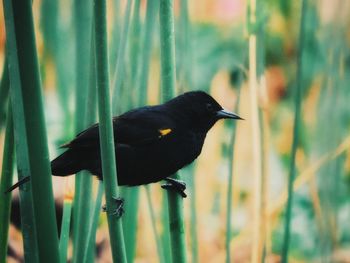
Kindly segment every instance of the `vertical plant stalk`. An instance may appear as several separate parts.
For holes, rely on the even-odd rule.
[[[103,194],[103,184],[100,180],[98,183],[98,187],[95,205],[94,208],[93,217],[90,226],[88,234],[88,240],[90,240],[89,245],[85,246],[85,251],[82,260],[82,262],[87,262],[88,260],[89,255],[89,251],[95,249],[96,233],[98,225],[99,217],[101,210],[101,205]]]
[[[161,216],[162,228],[160,236],[162,244],[162,248],[164,256],[165,255],[170,255],[171,253],[170,234],[169,212],[167,211],[169,210],[168,206],[167,193],[164,191],[162,194],[162,201]],[[170,257],[166,260],[170,261],[167,263],[172,263],[172,257]]]
[[[3,152],[3,156],[0,186],[0,196],[1,194],[0,211],[0,262],[6,262],[7,253],[8,235],[10,217],[11,205],[11,193],[5,194],[4,193],[12,184],[13,175],[14,157],[14,146],[13,125],[12,114],[9,106],[8,115],[6,129],[4,149]],[[4,65],[7,67],[7,64]]]
[[[9,71],[9,76],[11,84],[10,93],[10,101],[12,109],[14,126],[14,132],[17,168],[18,179],[20,180],[30,173],[28,151],[27,136],[25,126],[23,119],[24,113],[23,99],[21,85],[20,71],[15,32],[15,27],[12,3],[4,1],[4,9],[6,30],[8,63]],[[24,258],[25,262],[39,262],[38,256],[37,239],[34,220],[33,201],[31,190],[31,182],[20,187],[19,195],[20,199],[21,227],[23,238],[23,242]]]
[[[196,185],[195,180],[196,176],[195,171],[195,164],[192,164],[188,175],[188,181],[189,189],[191,190],[190,203],[190,234],[191,240],[190,238],[191,244],[190,242],[191,250],[191,263],[195,263],[199,262],[198,243],[198,233],[197,228],[198,224],[197,217],[196,196]]]
[[[61,227],[61,232],[59,244],[60,262],[60,263],[64,263],[67,262],[67,256],[69,240],[69,234],[71,218],[72,204],[73,198],[73,194],[71,191],[67,190],[66,191],[64,198],[63,207],[63,211]],[[67,183],[68,185],[68,181],[66,181]]]
[[[288,197],[286,206],[286,210],[284,232],[283,247],[282,254],[282,258],[281,262],[284,263],[288,262],[288,254],[290,238],[290,226],[292,209],[293,195],[293,185],[295,177],[296,171],[296,154],[299,142],[299,133],[301,118],[301,105],[302,83],[302,77],[303,62],[302,58],[304,41],[305,31],[306,29],[305,24],[305,20],[307,9],[307,0],[302,0],[301,11],[301,16],[299,36],[298,50],[297,61],[296,84],[295,105],[295,113],[293,135],[293,140],[291,152],[291,159],[289,176],[288,185]]]
[[[5,57],[4,66],[0,82],[0,131],[6,120],[6,112],[9,95],[9,89],[10,85],[9,80],[8,61],[7,57]]]
[[[134,3],[133,11],[132,20],[130,31],[129,50],[129,59],[128,57],[129,62],[130,72],[131,78],[132,88],[135,89],[135,83],[137,79],[136,77],[139,66],[140,43],[141,41],[140,33],[141,25],[141,20],[140,11],[141,1],[139,0],[135,0]]]
[[[127,107],[128,109],[136,105],[135,104],[138,97],[129,95],[136,93],[137,71],[139,67],[138,59],[139,61],[140,33],[140,0],[135,0],[134,2],[131,23],[130,27],[128,22],[124,25],[130,28],[130,35],[121,36],[125,43],[128,42],[127,52],[128,56],[126,58],[123,52],[117,59],[118,70],[123,68],[123,72],[117,72],[117,76],[124,85],[124,89],[120,86],[114,90],[114,95],[118,95],[119,103],[115,102],[123,112]],[[127,257],[128,262],[133,262],[135,255],[137,243],[138,216],[139,200],[139,187],[123,187],[121,194],[125,200],[125,213],[122,219],[123,230],[125,242]],[[119,61],[120,58],[126,61]],[[126,72],[124,69],[125,68],[129,69]],[[117,106],[113,108],[117,111]],[[127,13],[125,17],[129,17]],[[130,96],[122,96],[125,94]]]
[[[269,110],[266,82],[265,76],[261,75],[260,78],[260,82],[262,93],[261,99],[262,103],[261,116],[262,140],[262,178],[261,193],[262,197],[261,204],[261,216],[262,220],[261,235],[263,239],[264,244],[263,249],[262,262],[265,262],[266,258],[271,251],[270,232],[270,225],[268,213],[269,187],[270,174],[269,171],[269,156],[270,134],[270,129],[268,121],[268,108]]]
[[[75,243],[74,260],[75,262],[80,263],[84,255],[86,247],[92,247],[87,245],[90,240],[88,237],[89,228],[90,228],[93,211],[93,202],[92,198],[93,194],[92,187],[92,176],[85,171],[79,174],[82,174],[80,181],[79,193],[80,197],[78,198],[79,202],[77,208],[77,236],[75,237],[76,245]],[[91,41],[89,74],[88,73],[89,80],[88,87],[86,91],[86,97],[84,111],[85,114],[82,119],[85,127],[93,124],[96,120],[96,75],[95,66],[96,68],[95,59],[95,50],[94,41]],[[94,251],[89,251],[92,258],[87,258],[93,261]],[[93,37],[93,30],[91,35]]]
[[[252,258],[252,263],[257,263],[261,261],[262,247],[262,238],[260,234],[261,222],[261,184],[262,170],[261,163],[262,159],[261,154],[261,139],[259,119],[258,96],[257,51],[257,35],[255,30],[251,31],[249,37],[249,78],[250,100],[251,111],[252,133],[252,142],[253,164],[253,185],[254,183],[253,192],[253,225],[252,229],[253,233]],[[249,24],[256,28],[257,18],[256,0],[249,0]]]
[[[159,0],[154,0],[150,1],[147,1],[147,5],[145,23],[144,36],[143,34],[142,45],[140,64],[138,78],[139,81],[137,85],[138,91],[138,105],[141,106],[145,105],[147,102],[147,92],[149,72],[149,67],[151,59],[151,55],[153,39],[153,35],[155,22],[157,16],[156,16],[159,6]]]
[[[75,95],[75,132],[78,133],[82,131],[86,126],[87,122],[85,118],[87,109],[86,104],[88,97],[87,87],[89,87],[89,73],[91,62],[91,50],[92,14],[92,0],[85,1],[79,0],[74,0],[74,22],[76,38],[75,47],[76,56],[75,73],[76,84]],[[73,203],[73,262],[80,262],[87,240],[86,237],[88,231],[89,221],[91,217],[91,212],[90,205],[92,201],[91,197],[92,177],[88,175],[86,171],[83,171],[76,174],[75,179],[75,193]]]
[[[234,123],[233,126],[232,133],[229,145],[230,148],[228,156],[229,160],[228,178],[227,199],[227,203],[226,232],[226,263],[230,263],[231,261],[231,252],[230,247],[232,232],[231,222],[232,208],[233,183],[233,172],[234,152],[235,143],[236,135],[236,123]],[[235,110],[235,112],[238,112],[240,101],[240,89],[238,92]]]
[[[12,85],[12,79],[25,84],[25,87],[18,85],[11,86],[11,89],[21,89],[22,95],[24,116],[19,116],[14,114],[14,122],[23,121],[24,117],[25,133],[27,139],[29,167],[30,169],[26,175],[31,177],[32,192],[36,232],[37,238],[39,262],[59,262],[58,240],[56,219],[55,215],[50,167],[44,115],[43,110],[41,85],[40,81],[38,60],[37,56],[32,11],[32,1],[28,0],[19,2],[15,1],[5,0],[5,11],[7,35],[11,42],[17,49],[9,49],[10,65],[17,62],[19,66],[10,72],[11,84]],[[19,108],[22,105],[14,105]]]
[[[113,132],[109,88],[109,61],[108,63],[107,36],[106,0],[95,0],[94,4],[95,32],[95,42],[96,70],[98,94],[99,117],[100,123],[99,127],[101,154],[103,176],[106,199],[106,208],[112,252],[113,262],[123,263],[127,261],[121,219],[114,213],[118,207],[115,199],[118,198],[117,176],[114,141]]]
[[[173,0],[160,0],[160,30],[161,52],[161,73],[163,100],[165,101],[173,97],[175,93],[176,76],[175,71],[175,42],[174,25]],[[186,262],[186,250],[184,226],[183,207],[183,201],[179,194],[172,191],[167,191],[168,202],[169,220],[172,257],[173,262],[179,263]],[[172,178],[179,180],[182,178],[176,173]]]
[[[193,74],[194,70],[193,55],[193,45],[191,37],[192,35],[192,28],[189,13],[188,0],[180,0],[180,14],[179,23],[180,27],[179,31],[179,38],[176,42],[178,46],[177,50],[181,53],[177,55],[180,59],[178,66],[180,72],[178,73],[179,79],[179,88],[182,92],[196,89],[194,83]],[[189,191],[191,195],[189,200],[190,204],[190,238],[191,260],[192,263],[196,263],[199,261],[198,248],[197,220],[196,197],[196,175],[195,170],[196,164],[194,163],[188,168],[188,181]]]
[[[112,99],[112,105],[114,105],[113,109],[117,107],[120,102],[118,100],[123,82],[124,78],[125,60],[126,48],[128,40],[128,36],[130,24],[130,20],[132,8],[131,9],[133,0],[128,0],[125,12],[122,31],[118,48],[117,61],[112,81],[113,96]]]
[[[150,190],[150,186],[148,185],[145,186],[145,187],[148,205],[149,207],[150,215],[152,224],[152,228],[156,243],[157,247],[158,258],[160,263],[165,263],[164,253],[163,250],[163,246],[162,246],[160,237],[158,234],[156,224],[156,218],[154,208],[152,202]]]

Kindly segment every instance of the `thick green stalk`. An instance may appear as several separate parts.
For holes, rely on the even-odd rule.
[[[9,71],[9,76],[11,84],[10,94],[14,123],[14,131],[16,154],[18,179],[20,180],[30,173],[28,151],[27,137],[26,133],[25,124],[23,120],[24,111],[19,62],[17,48],[13,10],[11,1],[4,1],[4,7],[7,42],[8,67],[12,67]],[[31,184],[29,183],[20,187],[20,201],[21,223],[23,242],[24,258],[25,262],[39,262],[38,255],[37,240],[34,220],[33,201],[31,191]]]
[[[131,188],[126,188],[122,189],[122,195],[125,201],[125,213],[122,218],[123,231],[124,235],[126,249],[127,257],[128,262],[133,262],[134,260],[137,240],[136,238],[138,225],[137,222],[138,217],[139,197],[139,187],[133,187]]]
[[[15,85],[11,86],[11,89],[21,89],[22,95],[24,116],[19,116],[14,114],[14,122],[24,121],[25,127],[25,134],[27,138],[27,154],[29,162],[29,170],[26,176],[30,175],[31,179],[33,202],[38,248],[39,261],[44,262],[59,262],[58,243],[57,227],[54,206],[51,176],[44,115],[43,110],[41,85],[40,81],[38,60],[37,56],[32,11],[32,2],[29,0],[20,2],[16,1],[5,0],[5,8],[6,26],[8,38],[17,50],[9,48],[10,72],[11,85],[14,84],[12,80],[25,84],[25,86]],[[17,59],[18,67],[12,70],[11,66]],[[16,104],[14,108],[22,106]]]
[[[299,48],[297,58],[296,86],[295,103],[295,113],[293,135],[293,140],[291,152],[291,159],[289,176],[288,185],[288,196],[286,210],[284,232],[283,247],[282,254],[282,258],[281,262],[285,263],[288,262],[288,254],[290,238],[290,227],[293,197],[293,185],[295,177],[296,171],[296,154],[299,142],[299,130],[301,119],[301,112],[302,78],[303,60],[302,58],[304,41],[305,29],[306,28],[304,23],[307,10],[307,0],[302,0],[301,13],[301,18],[299,36]]]
[[[100,123],[99,128],[101,153],[102,167],[106,199],[106,207],[109,230],[112,250],[113,262],[123,263],[127,261],[121,220],[115,212],[118,207],[118,204],[115,199],[119,197],[117,185],[117,174],[116,167],[115,150],[113,133],[111,107],[110,106],[109,81],[109,71],[107,43],[107,33],[106,0],[95,0],[94,10],[95,26],[96,70],[98,94],[99,118]]]
[[[0,186],[0,195],[2,195],[0,206],[0,259],[0,263],[6,263],[7,252],[8,234],[10,217],[11,203],[11,193],[5,195],[4,193],[12,184],[13,175],[14,153],[14,148],[13,125],[12,114],[10,108],[9,108],[6,128],[5,141],[3,153],[3,157]]]
[[[9,96],[9,89],[10,85],[9,80],[9,75],[7,58],[5,58],[3,71],[2,74],[0,82],[0,131],[5,122],[6,118],[6,114],[7,104]]]
[[[165,101],[173,97],[175,93],[176,76],[175,71],[175,42],[174,25],[173,0],[160,0],[160,30],[161,52],[161,73],[163,100]],[[168,202],[169,220],[171,241],[172,257],[173,262],[181,263],[182,262],[186,262],[186,251],[183,212],[183,199],[179,194],[169,190],[167,194],[168,198]],[[181,179],[179,175],[175,174],[172,178],[180,180]]]
[[[160,26],[160,35],[161,57],[161,76],[162,96],[162,100],[165,101],[172,99],[176,93],[176,84],[175,51],[175,42],[174,25],[173,2],[172,0],[160,0],[160,8],[159,12]]]
[[[65,199],[63,205],[63,211],[61,227],[61,232],[59,244],[60,259],[60,263],[64,263],[67,262],[67,256],[69,240],[69,233],[71,218],[72,204],[72,200],[69,198]]]

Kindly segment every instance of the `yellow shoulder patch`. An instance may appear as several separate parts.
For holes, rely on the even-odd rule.
[[[163,136],[167,135],[172,132],[172,129],[168,128],[169,129],[160,129],[159,131],[162,137]]]

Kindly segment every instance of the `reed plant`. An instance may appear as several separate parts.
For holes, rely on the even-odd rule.
[[[288,254],[290,234],[290,227],[293,199],[293,185],[296,174],[296,153],[298,148],[299,140],[299,132],[301,120],[301,110],[302,78],[303,60],[302,60],[304,40],[305,31],[305,26],[304,24],[307,4],[307,0],[302,0],[301,13],[300,32],[299,41],[299,47],[297,61],[296,85],[295,102],[295,114],[294,121],[293,138],[293,142],[291,152],[291,159],[289,176],[288,185],[288,198],[286,206],[285,225],[284,239],[283,243],[282,258],[282,263],[288,262]]]
[[[0,182],[0,193],[2,194],[12,185],[14,161],[14,146],[13,125],[12,114],[9,106],[6,130],[4,148],[2,166]],[[11,194],[7,194],[2,198],[2,202],[0,204],[0,220],[2,223],[0,226],[0,262],[6,262],[7,250],[8,238],[10,218],[11,202]]]
[[[33,202],[27,206],[28,211],[23,211],[22,222],[24,217],[31,215],[30,222],[31,229],[23,229],[24,241],[30,247],[24,247],[27,254],[28,262],[34,262],[38,261],[49,262],[59,262],[58,239],[49,162],[49,158],[47,144],[47,140],[42,101],[42,94],[36,48],[32,10],[32,1],[25,1],[20,3],[9,1],[4,1],[5,20],[7,37],[9,62],[10,67],[11,97],[11,101],[13,108],[13,117],[14,121],[17,158],[18,169],[23,176],[30,175],[32,190],[32,199],[28,200]],[[23,140],[23,144],[18,144],[16,140]],[[31,245],[28,241],[34,242]],[[26,83],[25,88],[22,83]]]
[[[94,6],[95,40],[96,69],[97,81],[99,118],[100,122],[99,129],[100,135],[101,151],[102,169],[104,177],[104,184],[106,200],[106,210],[109,228],[111,243],[113,262],[127,262],[125,246],[121,219],[116,209],[119,209],[117,200],[119,197],[117,185],[117,178],[114,139],[113,135],[112,118],[110,103],[109,78],[109,68],[107,43],[107,30],[106,7],[106,1],[95,1]]]
[[[161,80],[163,101],[167,101],[173,97],[176,91],[175,54],[175,45],[174,22],[173,0],[161,0],[159,13],[160,25],[161,56]],[[167,191],[168,204],[171,248],[172,262],[186,262],[186,252],[185,235],[183,211],[183,201],[181,196],[177,192]],[[181,180],[179,173],[172,176],[174,179]]]

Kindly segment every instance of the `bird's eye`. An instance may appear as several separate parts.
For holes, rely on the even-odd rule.
[[[206,107],[208,111],[213,111],[213,105],[209,103],[208,104],[207,102]]]

